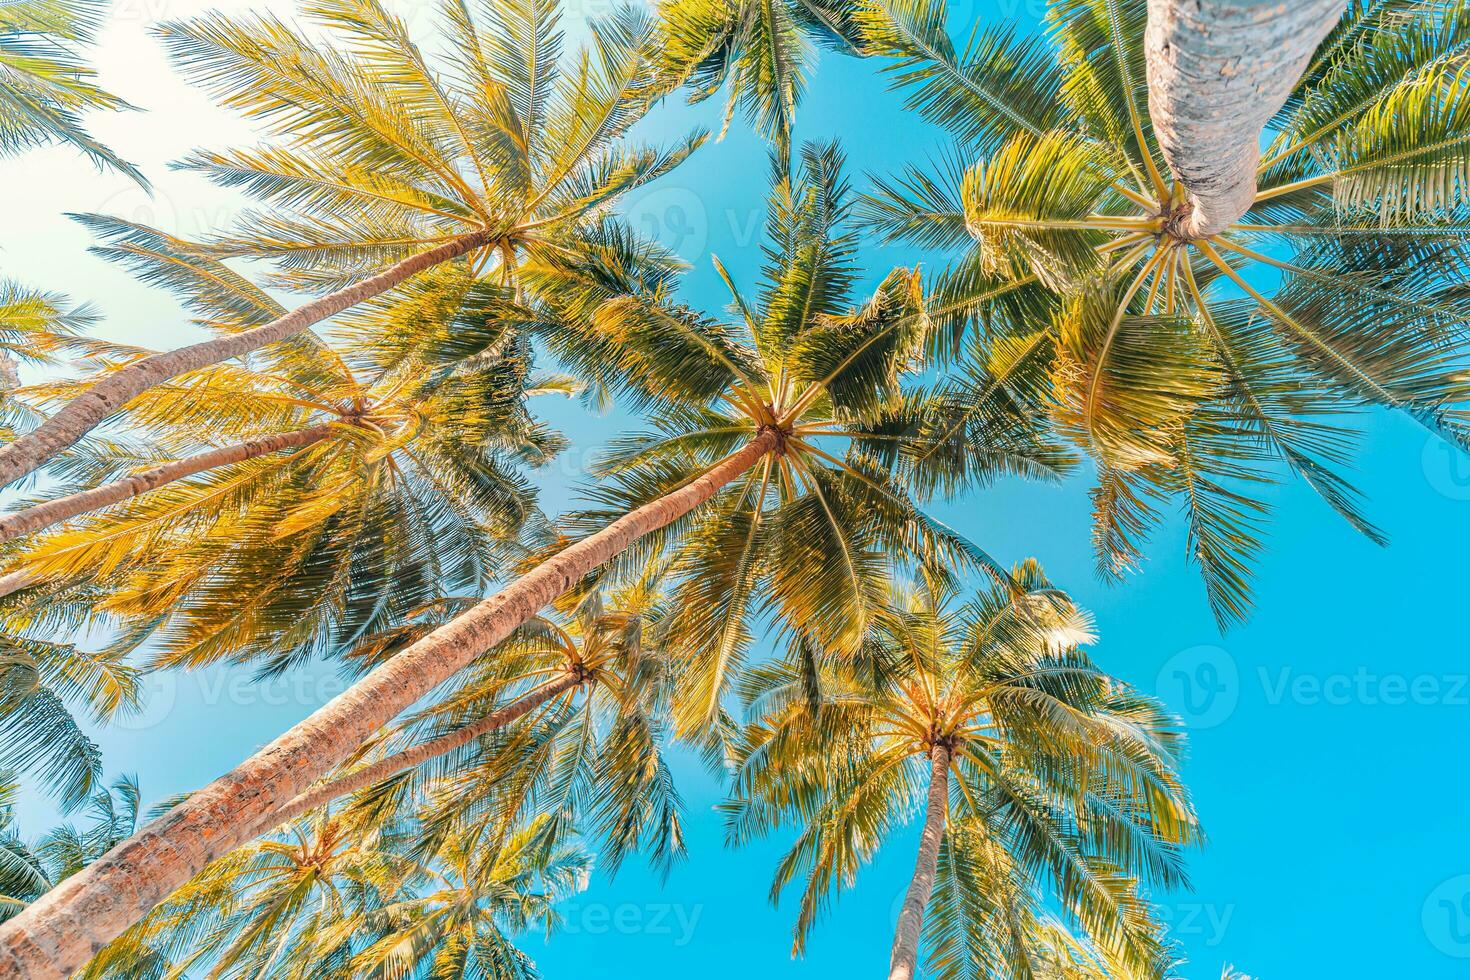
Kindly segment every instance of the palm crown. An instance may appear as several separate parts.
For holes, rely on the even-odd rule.
[[[727,124],[737,105],[742,107],[759,132],[776,142],[779,153],[787,154],[797,104],[806,86],[814,61],[813,43],[848,53],[858,53],[862,39],[851,5],[827,0],[776,0],[770,3],[753,0],[661,0],[658,8],[664,41],[658,61],[662,88],[680,84],[689,86],[691,102],[706,100],[728,84]]]
[[[419,47],[405,23],[375,0],[329,0],[309,7],[308,16],[332,38],[329,47],[270,17],[233,21],[218,17],[161,26],[158,32],[186,76],[217,93],[225,104],[264,124],[273,142],[258,148],[196,153],[182,165],[263,199],[271,208],[243,216],[234,232],[214,242],[216,254],[277,260],[285,286],[316,287],[349,284],[407,255],[462,234],[486,230],[490,238],[471,255],[475,271],[492,268],[509,284],[520,265],[598,250],[597,221],[629,189],[670,169],[701,141],[695,134],[668,153],[629,145],[622,139],[649,107],[651,21],[627,7],[593,25],[590,45],[568,61],[556,5],[545,0],[438,5],[444,49],[433,59]],[[443,281],[431,299],[457,307],[471,279]]]
[[[1016,588],[993,588],[962,604],[954,586],[931,575],[897,594],[890,609],[876,620],[863,658],[843,659],[806,644],[786,660],[752,671],[741,692],[750,717],[738,747],[727,816],[730,840],[740,843],[790,824],[798,838],[777,866],[771,897],[801,880],[796,950],[838,889],[848,884],[938,783],[945,782],[930,804],[936,878],[925,924],[929,959],[937,977],[1023,976],[1040,967],[1038,936],[1048,931],[1047,894],[1097,945],[1146,976],[1162,957],[1145,898],[1145,886],[1183,881],[1179,848],[1199,838],[1194,817],[1175,769],[1180,734],[1158,705],[1100,671],[1077,644],[1089,639],[1089,620],[1030,565],[1015,570]]]
[[[236,444],[282,432],[308,435],[296,448],[220,466],[63,525],[26,543],[15,563],[51,594],[81,587],[98,594],[92,609],[122,619],[121,646],[156,638],[155,663],[199,665],[227,658],[269,657],[268,669],[280,670],[310,654],[335,651],[363,632],[380,628],[449,588],[482,588],[516,553],[516,539],[537,514],[522,470],[557,453],[561,440],[530,416],[524,400],[546,386],[565,389],[564,379],[533,377],[527,337],[505,330],[495,351],[467,359],[445,349],[453,324],[442,320],[416,332],[413,355],[358,333],[332,344],[307,334],[258,354],[253,363],[217,365],[153,388],[130,405],[128,440],[120,445],[95,439],[51,467],[62,482],[47,492],[58,496],[200,445]],[[220,331],[240,330],[280,314],[276,300],[198,248],[150,228],[113,219],[87,219],[108,241],[101,251],[146,279],[174,288],[203,324]],[[144,352],[91,340],[88,358],[105,372],[135,361]],[[22,405],[66,396],[89,378],[33,386],[20,392]],[[133,450],[139,430],[152,435],[147,451]]]
[[[999,474],[1054,475],[1067,461],[1028,415],[979,376],[932,388],[900,383],[917,369],[927,318],[914,273],[898,269],[856,310],[847,305],[857,279],[847,189],[836,147],[808,145],[793,176],[778,171],[770,202],[766,267],[759,297],[747,298],[729,278],[734,322],[719,321],[685,307],[634,295],[607,303],[596,316],[594,341],[655,401],[655,432],[619,441],[606,453],[599,470],[610,478],[594,495],[608,509],[588,511],[573,520],[592,526],[688,482],[759,432],[775,433],[777,448],[698,511],[624,554],[622,565],[640,568],[660,552],[674,579],[670,640],[687,660],[678,719],[685,735],[719,720],[723,694],[746,656],[755,617],[762,614],[834,651],[855,653],[882,598],[891,561],[948,560],[958,568],[985,567],[1003,577],[1004,569],[979,549],[922,512],[916,502],[934,488],[980,483]]]
[[[1111,575],[1135,563],[1164,495],[1179,494],[1212,604],[1222,624],[1242,618],[1250,603],[1248,576],[1265,510],[1259,488],[1272,480],[1271,461],[1283,461],[1353,525],[1378,539],[1340,468],[1350,460],[1352,435],[1342,420],[1368,404],[1399,408],[1459,445],[1470,445],[1458,405],[1465,400],[1464,360],[1450,345],[1470,314],[1462,281],[1466,266],[1463,175],[1470,138],[1470,81],[1463,55],[1470,10],[1462,3],[1355,4],[1321,49],[1275,120],[1252,211],[1221,234],[1198,239],[1187,232],[1190,205],[1182,189],[1161,171],[1143,92],[1144,0],[1056,0],[1048,6],[1046,39],[1020,39],[1005,29],[978,34],[962,52],[949,42],[942,3],[895,0],[866,8],[870,48],[894,58],[890,68],[918,111],[951,131],[960,142],[952,161],[883,180],[867,202],[866,217],[891,238],[962,253],[934,288],[942,297],[993,294],[982,315],[950,320],[951,332],[970,322],[1008,350],[1007,376],[1038,375],[1057,428],[1091,453],[1098,465],[1095,518],[1100,568]]]

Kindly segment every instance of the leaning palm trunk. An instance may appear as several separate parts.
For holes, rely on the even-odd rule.
[[[1151,119],[1165,159],[1190,196],[1193,210],[1182,231],[1198,239],[1222,232],[1249,210],[1256,194],[1260,135],[1265,125],[1283,105],[1315,50],[1344,12],[1346,0],[1149,0],[1145,45]]]
[[[333,800],[375,784],[399,772],[422,764],[463,746],[480,737],[505,726],[545,703],[584,683],[583,675],[570,672],[562,677],[531,692],[512,703],[456,731],[411,747],[299,795],[268,817],[255,832],[260,833],[273,826],[284,824]]]
[[[0,518],[0,541],[43,529],[64,520],[115,504],[189,476],[287,449],[312,444],[330,435],[333,428],[331,424],[321,424],[290,432],[276,434],[213,450],[137,473],[93,489],[61,497]]]
[[[925,822],[915,869],[899,918],[891,956],[889,980],[911,980],[915,976],[918,949],[925,912],[934,887],[940,846],[944,835],[948,806],[948,788],[950,749],[941,743],[931,749],[931,773]]]
[[[408,647],[233,770],[197,792],[0,927],[0,977],[4,980],[48,980],[69,975],[216,857],[249,840],[275,814],[386,723],[511,632],[580,579],[648,533],[670,524],[707,500],[779,445],[777,432],[764,428],[753,440],[690,483],[628,513],[600,531],[558,553],[493,596]]]
[[[406,258],[380,273],[312,301],[271,322],[237,333],[143,358],[104,377],[64,406],[38,428],[0,448],[0,486],[6,485],[30,473],[73,444],[143,391],[178,375],[224,361],[290,337],[330,317],[397,286],[419,272],[464,255],[493,241],[496,233],[483,229],[453,238],[436,247]]]

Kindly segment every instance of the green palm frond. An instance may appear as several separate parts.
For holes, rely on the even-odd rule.
[[[0,154],[9,154],[38,146],[61,143],[80,149],[99,168],[118,170],[145,188],[149,186],[139,170],[93,138],[84,124],[84,113],[132,109],[126,102],[96,85],[96,74],[86,63],[83,49],[93,42],[106,14],[106,4],[90,0],[9,0],[0,7]]]
[[[989,61],[958,53],[947,35],[947,8],[934,0],[887,0],[863,14],[874,52],[887,56],[895,86],[956,140],[953,152],[880,181],[864,205],[864,220],[888,239],[950,251],[955,261],[927,284],[934,353],[963,359],[966,331],[984,337],[986,351],[1023,348],[1044,362],[1050,380],[1025,393],[1068,441],[1094,458],[1100,479],[1094,495],[1099,568],[1111,573],[1136,565],[1164,501],[1177,500],[1186,514],[1210,602],[1222,624],[1243,618],[1270,485],[1282,470],[1299,476],[1355,528],[1381,541],[1349,479],[1354,413],[1366,405],[1397,408],[1450,441],[1464,446],[1465,366],[1457,343],[1470,319],[1463,290],[1467,95],[1470,91],[1470,9],[1462,1],[1353,3],[1321,47],[1274,123],[1253,208],[1238,224],[1207,240],[1188,237],[1189,201],[1163,171],[1148,114],[1143,38],[1148,13],[1144,0],[1052,0],[1044,37],[1023,42],[998,34],[974,43]]]

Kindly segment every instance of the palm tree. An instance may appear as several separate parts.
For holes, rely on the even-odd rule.
[[[509,937],[538,925],[549,935],[558,923],[556,904],[586,887],[592,863],[577,845],[548,845],[541,821],[534,821],[504,839],[483,839],[468,835],[451,841],[437,856],[442,869],[431,871],[433,882],[419,894],[388,904],[374,916],[382,937],[353,957],[349,965],[356,975],[373,978],[412,975],[454,978],[490,977],[507,980],[533,980],[537,975],[529,958],[512,944]]]
[[[541,820],[520,825],[500,843],[465,837],[451,839],[430,852],[420,846],[410,817],[375,824],[325,810],[309,819],[293,820],[266,837],[211,864],[138,925],[103,950],[78,975],[89,980],[175,976],[199,966],[208,978],[269,976],[301,980],[348,976],[371,978],[407,976],[521,978],[535,975],[530,959],[511,942],[514,936],[541,922],[549,933],[556,923],[555,904],[584,887],[591,862],[577,844],[548,843]]]
[[[989,31],[958,52],[944,31],[945,7],[929,0],[884,0],[865,14],[870,47],[895,59],[889,67],[920,113],[951,130],[959,144],[951,159],[883,180],[867,204],[867,219],[890,238],[957,252],[957,262],[932,284],[931,307],[978,294],[993,297],[980,314],[935,323],[947,342],[973,328],[1002,359],[993,367],[1052,414],[1060,431],[1089,451],[1097,465],[1095,540],[1102,572],[1114,575],[1134,565],[1165,497],[1178,496],[1189,521],[1190,543],[1221,625],[1243,618],[1250,606],[1249,571],[1266,511],[1262,491],[1281,461],[1359,530],[1381,541],[1340,469],[1350,461],[1355,432],[1344,421],[1370,405],[1397,408],[1445,438],[1467,446],[1465,358],[1452,342],[1470,318],[1470,294],[1458,286],[1466,271],[1464,172],[1470,140],[1470,75],[1464,61],[1470,6],[1463,4],[1359,4],[1328,39],[1270,125],[1275,135],[1258,172],[1250,213],[1213,235],[1196,234],[1190,193],[1159,171],[1149,120],[1140,105],[1146,6],[1142,0],[1053,0],[1046,39],[1018,39],[1006,30]]]
[[[603,306],[589,350],[619,352],[613,375],[641,379],[644,393],[663,391],[667,420],[687,419],[678,431],[623,458],[620,469],[647,476],[613,489],[610,498],[637,505],[600,530],[550,556],[496,594],[415,642],[229,774],[200,790],[108,860],[93,865],[80,886],[46,896],[0,933],[0,964],[39,971],[75,968],[91,944],[104,945],[213,858],[244,842],[273,813],[395,717],[593,571],[646,535],[674,524],[704,503],[740,515],[744,534],[758,541],[774,536],[783,567],[775,581],[786,620],[842,649],[858,642],[882,580],[879,546],[902,545],[906,553],[980,562],[984,556],[922,514],[900,488],[881,484],[876,461],[906,459],[914,480],[938,485],[976,482],[1001,473],[1052,473],[1060,458],[1037,432],[1038,420],[1016,408],[1008,394],[973,371],[951,386],[903,394],[899,381],[922,339],[924,318],[912,272],[890,274],[863,308],[842,310],[854,280],[840,156],[834,148],[811,147],[794,177],[780,177],[773,196],[770,288],[755,306],[737,295],[740,321],[730,326],[691,311],[634,295]],[[758,533],[768,493],[785,502],[766,535]],[[730,580],[739,609],[746,605],[750,569],[742,566]],[[844,459],[821,447],[845,440],[850,446]],[[126,880],[127,900],[113,890]]]
[[[65,822],[48,831],[33,843],[28,843],[21,837],[10,809],[16,786],[8,778],[0,781],[0,920],[6,919],[65,879],[77,873],[136,830],[141,812],[141,796],[136,776],[120,776],[108,787],[96,789],[85,797],[90,823],[81,827]]]
[[[547,0],[511,0],[472,7],[446,0],[439,9],[450,50],[432,60],[414,43],[404,22],[374,0],[335,0],[311,6],[307,17],[330,41],[314,41],[273,16],[234,20],[215,15],[156,29],[182,72],[264,127],[275,142],[262,148],[195,153],[184,164],[223,185],[255,195],[270,207],[241,217],[236,230],[211,243],[215,256],[276,260],[283,287],[329,291],[296,309],[178,350],[144,356],[102,377],[33,430],[0,448],[0,486],[33,471],[148,389],[165,381],[282,341],[447,262],[476,271],[497,266],[508,285],[522,263],[581,263],[606,246],[599,218],[627,191],[670,170],[701,143],[697,133],[666,152],[626,145],[623,137],[649,107],[651,20],[629,9],[594,24],[590,48],[566,72],[556,6]],[[441,280],[437,303],[463,304],[474,276]]]
[[[1190,212],[1182,225],[1189,236],[1204,238],[1224,233],[1255,205],[1261,132],[1294,93],[1310,60],[1344,12],[1348,0],[1315,0],[1277,5],[1209,0],[1204,3],[1176,0],[1149,0],[1145,45],[1149,111],[1162,154],[1178,182],[1188,193]]]
[[[76,336],[95,323],[97,317],[88,306],[73,306],[66,297],[29,288],[10,279],[0,279],[0,393],[7,393],[21,385],[17,363],[48,365],[57,364],[60,356],[68,351]],[[7,429],[17,420],[7,419]],[[14,414],[8,404],[6,414]],[[13,438],[13,431],[4,433]]]
[[[1175,769],[1181,735],[1159,705],[1099,670],[1076,644],[1087,637],[1088,620],[1030,564],[1015,571],[1019,589],[992,588],[960,608],[956,588],[931,574],[895,597],[894,608],[877,623],[866,656],[857,661],[836,657],[815,643],[797,644],[785,661],[754,671],[743,693],[751,717],[739,745],[727,814],[729,840],[738,844],[791,823],[797,839],[779,864],[771,890],[773,900],[794,880],[803,881],[793,951],[800,954],[809,931],[831,898],[918,809],[924,812],[917,864],[897,922],[889,977],[915,977],[921,936],[940,977],[1025,976],[1034,968],[1032,938],[1041,921],[1044,892],[1098,944],[1134,971],[1154,971],[1164,955],[1144,897],[1144,886],[1173,886],[1183,881],[1179,849],[1199,839],[1194,817]]]
[[[848,55],[860,53],[860,38],[852,4],[823,0],[661,0],[658,6],[662,46],[658,60],[662,87],[689,86],[691,102],[703,101],[729,84],[729,98],[725,112],[726,127],[737,105],[741,107],[761,135],[776,142],[780,156],[788,156],[795,111],[814,64],[813,42]]]
[[[27,904],[45,892],[51,885],[44,866],[32,846],[23,839],[15,822],[13,806],[18,794],[18,787],[10,775],[0,778],[0,922],[9,919]]]
[[[56,619],[74,616],[75,612],[54,609],[35,613],[7,611],[0,634],[0,771],[33,774],[58,795],[61,808],[69,810],[88,800],[102,779],[102,752],[75,716],[78,708],[84,708],[94,722],[103,722],[141,707],[139,670],[127,662],[125,652],[111,647],[92,652],[42,638],[56,633]]]
[[[9,0],[0,7],[0,157],[41,145],[64,143],[78,148],[100,168],[113,168],[146,187],[147,183],[138,169],[115,155],[88,133],[81,116],[88,111],[131,109],[125,101],[95,85],[95,74],[83,60],[80,49],[92,43],[106,15],[107,4],[98,0]]]
[[[346,772],[300,795],[268,820],[283,822],[351,793],[359,793],[353,804],[373,812],[426,797],[420,816],[428,834],[442,836],[486,820],[508,835],[519,819],[546,819],[545,832],[556,839],[575,832],[598,842],[603,867],[614,873],[629,853],[647,851],[653,864],[666,872],[683,856],[682,806],[665,757],[665,732],[675,682],[672,661],[663,648],[668,609],[652,581],[646,580],[613,594],[605,606],[602,591],[590,591],[557,620],[537,617],[479,659],[432,705],[359,753],[376,761],[343,767]],[[473,603],[448,600],[435,604],[416,621],[364,640],[354,659],[377,663]]]
[[[435,597],[441,588],[484,588],[536,512],[522,469],[554,457],[562,441],[528,414],[526,398],[539,391],[565,387],[564,379],[531,375],[529,339],[504,329],[494,356],[435,358],[435,327],[419,326],[416,355],[387,358],[372,339],[332,345],[308,335],[260,354],[251,365],[218,365],[152,388],[135,400],[127,417],[134,443],[141,429],[151,449],[127,453],[110,446],[64,458],[50,470],[64,479],[47,500],[0,519],[0,534],[16,533],[77,516],[101,503],[110,506],[29,541],[10,557],[10,567],[33,583],[48,583],[41,598],[81,586],[100,594],[94,610],[119,619],[128,644],[155,637],[154,666],[209,664],[223,658],[270,657],[272,671],[334,649]],[[172,286],[200,319],[231,331],[279,314],[271,297],[215,260],[153,229],[108,218],[90,222],[112,243],[107,251],[147,279]],[[76,381],[25,388],[17,397],[40,404],[72,394]],[[113,364],[131,364],[142,352],[91,341],[91,356]],[[172,462],[157,464],[158,447],[179,447]],[[451,324],[441,323],[437,340],[446,343]]]

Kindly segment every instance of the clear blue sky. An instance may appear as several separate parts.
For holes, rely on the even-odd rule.
[[[1120,587],[1105,587],[1092,574],[1086,471],[1062,486],[1010,483],[936,509],[939,515],[1006,561],[1036,555],[1054,579],[1097,615],[1100,663],[1131,682],[1165,698],[1193,729],[1187,772],[1210,841],[1191,861],[1194,891],[1163,898],[1193,980],[1215,980],[1226,961],[1264,980],[1323,976],[1470,977],[1470,786],[1463,776],[1470,725],[1464,558],[1470,535],[1470,464],[1403,417],[1369,416],[1359,479],[1392,543],[1386,550],[1359,538],[1300,486],[1282,486],[1258,580],[1259,607],[1247,626],[1219,635],[1174,520],[1158,535],[1143,572]],[[633,863],[612,883],[601,876],[567,911],[568,929],[548,943],[526,941],[547,977],[649,975],[842,977],[872,974],[885,959],[897,905],[912,865],[916,833],[896,837],[818,929],[803,963],[789,959],[790,908],[772,909],[765,895],[779,845],[727,852],[713,805],[720,791],[694,762],[683,767],[692,857],[664,885]],[[110,210],[160,221],[190,235],[226,217],[239,202],[158,166],[198,142],[217,145],[244,132],[170,78],[140,30],[147,19],[195,12],[185,0],[137,1],[119,9],[100,56],[105,81],[149,113],[97,124],[100,134],[159,177],[161,195],[152,202],[52,151],[0,166],[17,219],[0,225],[0,271],[93,301],[108,315],[108,334],[169,347],[188,336],[172,304],[80,254],[86,237],[57,217],[62,210]],[[150,799],[194,787],[212,778],[341,688],[322,667],[262,688],[225,670],[162,682],[154,708],[127,728],[101,733],[110,771],[137,771]],[[715,251],[742,282],[756,271],[766,152],[736,122],[730,135],[630,203],[631,216],[693,263],[684,297],[714,313],[726,300],[707,256]],[[902,112],[871,64],[825,56],[800,114],[799,139],[840,138],[851,156],[853,183],[943,147],[941,136]],[[573,437],[573,451],[542,477],[548,510],[571,503],[582,459],[629,420],[616,413],[592,419],[566,403],[548,402],[544,410]],[[648,138],[670,137],[694,122],[718,128],[718,105],[692,111],[671,105],[644,130]],[[1039,2],[1011,0],[957,10],[974,16],[1036,18]],[[913,257],[874,247],[866,253],[872,278]],[[21,810],[34,829],[47,817],[45,800],[32,796]],[[593,0],[571,7],[572,19],[602,8]]]

